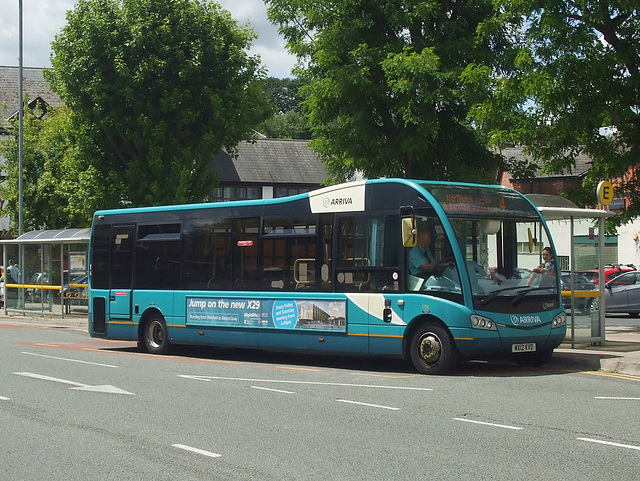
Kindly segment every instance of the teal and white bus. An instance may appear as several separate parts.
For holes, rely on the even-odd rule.
[[[89,332],[94,337],[136,341],[150,353],[166,353],[173,343],[366,356],[395,356],[408,358],[420,373],[444,374],[454,368],[459,359],[509,353],[521,364],[536,365],[546,362],[566,335],[566,316],[562,306],[558,277],[551,268],[537,274],[543,247],[555,248],[542,215],[526,197],[513,190],[497,186],[398,179],[378,179],[337,185],[286,198],[97,211],[93,220],[90,245],[90,273]]]

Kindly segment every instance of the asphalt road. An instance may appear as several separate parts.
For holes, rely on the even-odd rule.
[[[83,329],[37,328],[3,322],[0,326],[0,478],[10,480],[325,480],[412,480],[423,477],[440,480],[483,479],[600,479],[637,480],[640,460],[640,377],[616,374],[521,368],[509,362],[469,363],[461,365],[454,376],[418,376],[406,362],[271,354],[261,352],[182,348],[171,356],[153,356],[135,351],[135,343],[91,339]]]

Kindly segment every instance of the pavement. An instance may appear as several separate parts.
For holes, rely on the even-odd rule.
[[[605,326],[605,345],[578,344],[572,348],[570,340],[565,342],[555,350],[554,354],[547,366],[563,369],[572,369],[596,371],[600,370],[617,372],[630,375],[640,376],[640,326]],[[0,323],[14,323],[53,328],[72,328],[84,330],[88,329],[87,316],[72,315],[63,317],[32,317],[18,313],[12,313],[5,315],[4,311],[0,311]]]

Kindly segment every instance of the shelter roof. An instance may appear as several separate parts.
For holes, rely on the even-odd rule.
[[[567,220],[573,218],[604,218],[614,216],[615,212],[596,209],[586,209],[580,208],[569,200],[558,196],[546,194],[528,194],[527,197],[538,209],[546,221],[553,220]]]
[[[0,241],[0,244],[67,244],[88,243],[90,238],[90,228],[75,228],[73,229],[41,230],[28,232],[23,234],[17,238],[13,239]]]

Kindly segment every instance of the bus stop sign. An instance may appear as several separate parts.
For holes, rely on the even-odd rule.
[[[604,205],[609,205],[613,199],[613,194],[614,192],[613,187],[610,181],[601,181],[598,185],[597,190],[597,194],[600,202]]]

